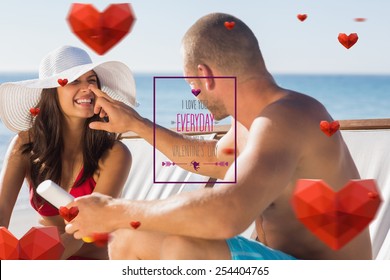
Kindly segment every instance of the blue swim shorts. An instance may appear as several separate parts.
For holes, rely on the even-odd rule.
[[[277,250],[270,248],[259,242],[252,240],[247,239],[241,236],[237,236],[230,239],[226,240],[228,246],[231,253],[232,260],[295,260],[297,259],[287,254]]]

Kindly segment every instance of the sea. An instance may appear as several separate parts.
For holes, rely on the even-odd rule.
[[[349,119],[363,119],[390,118],[390,75],[336,75],[302,74],[274,74],[275,81],[282,87],[306,94],[315,98],[324,104],[334,119],[338,120]],[[134,73],[137,91],[136,95],[138,104],[135,109],[139,114],[163,126],[183,131],[194,128],[187,125],[190,120],[199,122],[198,130],[210,130],[210,115],[206,104],[200,104],[193,95],[189,86],[180,74],[174,74]],[[2,169],[4,158],[10,142],[15,134],[9,130],[0,122],[0,170]],[[0,73],[0,83],[37,78],[37,74],[31,73]],[[27,207],[28,193],[24,189],[20,194],[16,207]],[[220,121],[213,120],[213,124],[228,124],[231,120],[227,119]]]

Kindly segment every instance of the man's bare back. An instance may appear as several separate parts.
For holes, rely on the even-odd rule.
[[[304,141],[305,147],[301,159],[287,187],[279,197],[266,208],[256,221],[255,235],[259,241],[270,247],[284,252],[301,259],[371,259],[371,253],[370,240],[368,230],[365,231],[340,250],[333,250],[315,236],[296,218],[291,206],[291,200],[297,179],[313,179],[322,178],[334,191],[338,191],[351,179],[360,179],[359,174],[340,133],[328,138],[319,128],[320,120],[330,120],[329,114],[321,104],[310,97],[294,92],[289,92],[285,97],[269,105],[266,109],[268,118],[274,114],[280,114],[284,107],[289,106],[293,108],[291,112],[285,114],[293,114],[293,118],[287,118],[286,126],[292,126],[301,131],[299,139],[290,139],[294,141]],[[237,144],[240,152],[245,146],[248,133],[241,124],[237,122]],[[223,139],[218,145],[219,150],[227,147],[224,143],[232,145],[232,140]],[[233,133],[228,133],[226,137],[233,138]],[[308,112],[306,108],[313,108]],[[259,118],[266,117],[260,114]],[[302,118],[305,122],[299,122]]]
[[[290,136],[289,143],[293,146],[302,147],[296,167],[289,177],[287,184],[282,189],[279,195],[260,212],[256,220],[255,236],[261,242],[271,248],[276,249],[300,259],[371,259],[371,248],[368,229],[337,251],[330,248],[307,229],[295,216],[292,209],[291,199],[297,179],[316,179],[321,178],[336,191],[340,190],[350,179],[359,179],[359,175],[339,131],[330,138],[319,129],[320,120],[332,120],[326,110],[319,102],[308,96],[298,93],[279,89],[279,98],[259,112],[258,116],[251,126],[249,130],[239,122],[236,123],[237,133],[237,161],[240,163],[240,159],[247,150],[251,151],[253,147],[248,145],[249,141],[259,142],[263,141],[261,135],[253,135],[252,130],[258,130],[256,120],[278,123],[278,131],[285,132]],[[131,258],[150,258],[155,259],[160,257],[159,253],[167,235],[162,233],[146,233],[124,229],[113,233],[119,244],[112,244],[112,252],[111,257],[120,259]],[[223,150],[234,148],[234,120],[233,125],[223,138],[219,140],[217,146],[217,158],[232,162],[235,158],[231,155],[226,155]],[[142,244],[136,254],[130,250],[123,251],[123,239],[134,240],[134,244]],[[283,138],[283,133],[275,135],[276,139],[268,139],[267,142],[276,142]],[[251,192],[256,193],[255,188],[260,186],[261,180],[251,184]],[[290,129],[299,133],[294,134],[288,133]],[[262,161],[262,157],[258,157],[257,161]],[[219,243],[219,250],[224,247]],[[239,163],[237,169],[243,168]],[[304,143],[298,146],[294,143]],[[244,161],[244,165],[250,164]],[[279,171],[275,171],[276,177]],[[224,231],[220,227],[218,231]],[[296,135],[295,139],[290,137]],[[269,161],[270,165],[275,164]],[[212,247],[210,242],[208,247]],[[218,188],[217,184],[214,188]]]

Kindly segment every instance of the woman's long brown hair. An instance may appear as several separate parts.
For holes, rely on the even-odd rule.
[[[49,89],[42,89],[41,98],[37,106],[40,110],[38,114],[33,121],[31,129],[29,131],[29,139],[31,140],[22,147],[22,153],[30,155],[30,161],[31,165],[30,173],[33,187],[35,192],[38,185],[45,180],[49,179],[60,185],[62,170],[62,154],[64,146],[62,131],[64,119],[63,113],[60,108],[58,96],[56,87]],[[93,130],[89,128],[89,123],[98,120],[102,120],[97,114],[85,121],[83,140],[83,166],[84,170],[82,178],[76,183],[75,187],[79,186],[88,178],[92,176],[98,167],[98,162],[104,152],[112,147],[117,137],[115,134],[97,130]]]

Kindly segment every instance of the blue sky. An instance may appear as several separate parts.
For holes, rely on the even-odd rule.
[[[233,14],[246,22],[256,35],[268,67],[272,73],[351,73],[390,74],[390,1],[386,0],[168,0],[134,0],[130,2],[137,18],[131,33],[112,49],[103,56],[98,56],[75,36],[71,31],[66,20],[72,1],[62,0],[2,0],[0,4],[0,72],[21,71],[37,71],[40,60],[48,52],[62,45],[73,45],[85,48],[95,61],[118,60],[125,62],[135,72],[148,72],[153,73],[172,72],[181,73],[180,41],[186,30],[200,17],[212,12],[223,12]],[[348,51],[336,40],[339,33],[347,33],[357,32],[360,40]],[[102,11],[111,3],[119,2],[100,0],[102,1],[76,1],[80,3],[93,3],[96,8]],[[309,15],[306,21],[300,22],[295,16],[300,13],[305,13]],[[354,22],[355,17],[368,18],[365,22]]]

